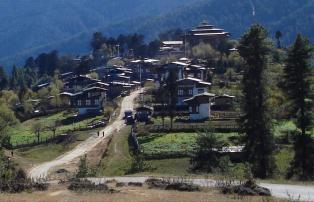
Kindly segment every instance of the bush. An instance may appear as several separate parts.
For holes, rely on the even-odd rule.
[[[150,188],[154,188],[165,189],[169,184],[170,183],[166,181],[161,179],[151,178],[149,180],[148,178],[145,182],[149,187]]]
[[[70,184],[68,188],[70,190],[78,192],[87,192],[85,191],[92,192],[102,192],[111,193],[115,192],[114,190],[107,188],[109,187],[105,184],[98,184],[92,183],[92,182],[85,179],[84,180],[78,179],[73,179]]]
[[[137,182],[130,182],[129,181],[128,186],[132,186],[141,187],[143,186],[143,183]]]
[[[231,194],[235,193],[240,195],[243,196],[271,196],[271,193],[269,189],[259,186],[252,180],[248,180],[247,182],[242,185],[231,186],[227,186],[222,188],[222,192],[225,194]]]
[[[199,186],[192,183],[182,178],[181,179],[177,178],[161,179],[152,178],[147,180],[146,179],[145,183],[148,184],[149,188],[154,188],[168,190],[172,190],[183,191],[194,192],[199,191],[201,190]]]
[[[171,190],[184,191],[193,192],[200,191],[200,187],[197,185],[185,183],[172,183],[172,184],[167,185],[165,189],[167,190]]]
[[[143,155],[139,153],[140,154],[134,154],[132,162],[131,167],[128,172],[128,174],[132,174],[140,172],[148,171],[153,170],[153,167],[148,163],[144,161],[144,159]]]
[[[38,182],[34,183],[29,181],[29,180],[13,180],[9,181],[1,181],[0,184],[0,192],[16,193],[20,193],[24,191],[44,191],[48,189],[49,185],[48,183],[42,182]]]

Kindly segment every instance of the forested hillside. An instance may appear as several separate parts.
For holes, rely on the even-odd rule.
[[[59,48],[61,52],[78,53],[85,52],[89,50],[88,42],[93,32],[99,30],[112,24],[123,22],[132,18],[144,17],[148,18],[157,15],[164,14],[177,7],[195,1],[193,0],[132,0],[97,0],[91,1],[87,0],[45,1],[40,1],[26,0],[20,1],[2,0],[0,3],[0,18],[1,22],[0,27],[0,64],[10,64],[10,66],[14,63],[19,62],[31,55]]]
[[[60,52],[75,54],[89,51],[88,42],[93,32],[100,31],[107,35],[115,36],[121,34],[138,32],[144,34],[149,40],[157,37],[160,32],[174,28],[189,29],[205,19],[211,23],[223,28],[230,32],[233,38],[239,38],[251,23],[258,22],[266,26],[272,37],[278,29],[283,33],[283,44],[288,46],[293,40],[298,31],[314,40],[314,0],[308,0],[209,0],[135,0],[131,1],[127,0],[101,0],[91,1],[83,0],[51,1],[35,1],[28,0],[17,2],[6,0],[0,2],[0,7],[4,9],[0,14],[1,23],[0,28],[0,63],[9,67],[14,63],[19,63],[29,56],[56,49]]]

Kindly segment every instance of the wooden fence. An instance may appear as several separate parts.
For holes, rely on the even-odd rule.
[[[183,124],[185,123],[174,123],[172,127],[172,129],[170,124],[160,125],[139,125],[138,128],[143,131],[155,132],[159,132],[166,131],[164,132],[171,131],[180,132],[180,131],[184,132],[185,131],[199,131],[207,128],[211,128],[218,131],[237,131],[239,127],[238,123],[235,121],[213,121],[209,123],[189,123]]]
[[[211,119],[214,120],[235,120],[239,119],[241,115],[240,112],[228,111],[211,111]]]
[[[54,142],[59,142],[63,141],[72,137],[72,135],[66,134],[61,134],[63,135],[58,135],[54,137],[40,137],[38,142],[37,138],[30,137],[29,139],[22,142],[16,143],[12,143],[11,148],[12,149],[18,149],[27,147],[31,147],[40,145],[47,144]]]

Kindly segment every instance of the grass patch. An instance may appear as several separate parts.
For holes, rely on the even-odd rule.
[[[176,159],[169,159],[157,160],[153,160],[145,161],[148,163],[155,169],[150,172],[151,173],[160,175],[164,174],[168,175],[179,176],[190,175],[189,171],[188,173],[189,163],[190,158],[178,158]]]
[[[18,155],[33,163],[41,163],[43,162],[52,160],[56,158],[62,154],[63,153],[69,150],[75,146],[71,147],[70,145],[65,146],[61,144],[50,144],[48,145],[42,145],[30,148],[20,149],[17,151]]]
[[[23,158],[27,161],[33,163],[40,163],[50,161],[58,157],[68,151],[69,151],[79,144],[82,141],[86,140],[91,135],[89,134],[93,131],[87,131],[83,132],[76,132],[74,133],[75,137],[75,141],[71,142],[66,142],[57,144],[55,143],[48,144],[25,148],[19,149],[15,151],[17,155]]]
[[[128,126],[122,129],[118,134],[114,134],[114,135],[108,149],[107,153],[101,161],[100,166],[98,170],[97,175],[102,176],[120,176],[125,175],[130,168],[131,166],[132,161],[132,157],[130,156],[129,149],[128,138],[130,131],[130,127]]]
[[[8,133],[11,138],[11,143],[14,145],[21,144],[29,142],[37,141],[37,138],[32,129],[34,124],[39,123],[45,128],[50,125],[56,121],[64,122],[61,126],[59,126],[56,132],[57,135],[67,133],[68,131],[79,130],[87,127],[87,125],[93,121],[100,120],[104,117],[102,115],[75,121],[74,118],[72,122],[66,121],[71,119],[76,113],[69,113],[64,111],[54,114],[38,118],[31,119],[17,125],[9,129]],[[45,129],[40,133],[40,139],[44,140],[53,136],[53,132]]]
[[[294,151],[292,147],[293,146],[283,146],[275,155],[275,159],[278,171],[278,178],[285,178],[285,176],[290,165],[290,163],[293,159],[294,155]]]
[[[139,137],[138,139],[141,146],[141,150],[145,153],[152,154],[160,153],[183,152],[193,152],[197,146],[196,142],[198,134],[196,133],[170,133],[166,134],[162,133],[153,133],[152,135]],[[232,144],[229,140],[230,136],[231,137],[237,136],[237,133],[215,133],[219,139],[223,141],[227,144]]]

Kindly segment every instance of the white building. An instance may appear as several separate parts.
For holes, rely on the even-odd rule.
[[[183,101],[189,105],[189,116],[190,120],[195,121],[205,120],[210,118],[211,112],[210,108],[212,101],[212,99],[216,96],[213,94],[207,93],[204,93],[193,96],[192,98],[190,98]]]

